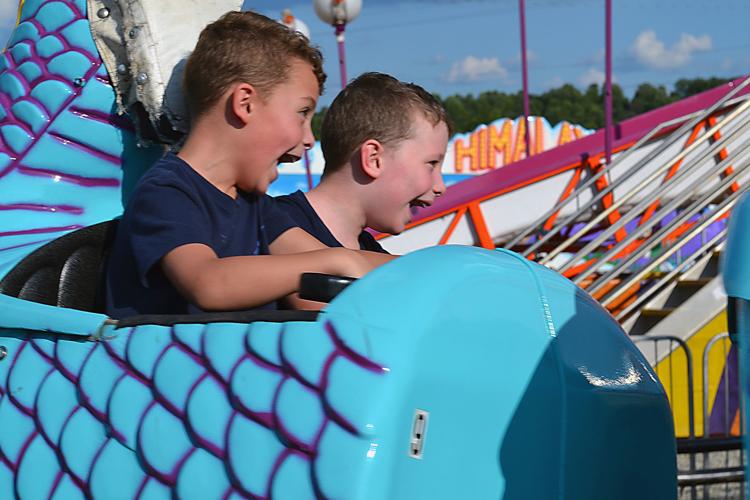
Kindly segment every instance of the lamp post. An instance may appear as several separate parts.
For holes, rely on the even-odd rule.
[[[314,0],[313,5],[317,15],[326,23],[332,25],[335,29],[335,33],[338,46],[340,73],[342,90],[346,85],[347,81],[345,51],[344,43],[345,39],[344,35],[346,24],[354,20],[360,13],[362,6],[362,0]]]
[[[526,156],[527,158],[532,155],[530,135],[530,131],[529,116],[530,112],[528,88],[528,79],[527,56],[526,40],[525,17],[525,0],[519,0],[520,27],[521,45],[522,78],[523,92],[523,105],[525,129]]]
[[[280,22],[293,31],[299,32],[309,40],[310,38],[310,34],[308,26],[302,21],[293,15],[291,9],[286,8],[282,12],[282,16]],[[307,149],[304,150],[304,161],[308,190],[313,189],[313,181],[311,171],[311,167],[309,155]]]
[[[611,160],[613,140],[613,125],[612,82],[612,5],[611,0],[606,0],[605,5],[605,86],[604,90],[605,112],[605,156],[607,165],[611,165]]]

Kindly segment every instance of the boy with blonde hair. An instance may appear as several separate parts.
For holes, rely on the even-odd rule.
[[[306,194],[300,191],[276,199],[298,225],[327,245],[385,252],[364,227],[368,227],[384,233],[398,234],[404,230],[416,209],[431,205],[445,190],[441,170],[450,133],[449,120],[443,107],[433,96],[417,85],[403,82],[383,73],[365,73],[354,80],[335,98],[325,116],[322,127],[321,146],[325,160],[325,168],[320,184]]]
[[[204,29],[186,65],[183,88],[191,115],[191,130],[180,152],[166,155],[146,172],[136,187],[120,223],[108,268],[107,311],[114,317],[153,313],[180,313],[274,307],[275,300],[295,293],[302,272],[316,272],[359,277],[386,260],[380,254],[328,248],[299,228],[263,193],[277,176],[277,163],[298,160],[313,143],[310,121],[325,80],[320,51],[310,46],[307,39],[270,19],[252,12],[230,12]]]

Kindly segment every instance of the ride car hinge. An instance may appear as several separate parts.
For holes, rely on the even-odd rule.
[[[118,321],[113,319],[108,318],[101,324],[95,333],[90,336],[90,340],[108,340],[115,337],[111,336],[106,338],[105,333],[111,326],[117,327]]]
[[[409,446],[409,457],[416,459],[422,459],[425,440],[429,416],[429,412],[419,409],[415,409]]]

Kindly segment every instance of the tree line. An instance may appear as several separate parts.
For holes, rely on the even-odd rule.
[[[591,130],[604,127],[603,86],[592,84],[583,91],[570,84],[565,84],[560,87],[549,90],[541,94],[529,96],[530,114],[545,117],[553,126],[562,121],[580,125]],[[478,125],[489,123],[499,118],[514,118],[523,115],[523,101],[522,92],[510,93],[495,91],[488,91],[475,95],[453,95],[445,98],[435,95],[441,101],[453,123],[455,132],[462,133],[474,130]],[[704,91],[735,79],[736,78],[710,78],[680,79],[674,84],[674,88],[670,91],[663,85],[656,86],[649,83],[640,84],[630,100],[619,85],[612,84],[613,120],[618,122]],[[315,136],[320,137],[320,127],[327,108],[323,107],[313,118],[312,125]]]

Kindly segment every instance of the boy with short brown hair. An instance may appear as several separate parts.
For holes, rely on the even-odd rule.
[[[275,300],[296,292],[301,272],[360,276],[386,260],[373,253],[328,248],[297,227],[264,192],[277,175],[277,163],[298,160],[313,143],[310,121],[325,79],[320,53],[305,38],[270,19],[251,12],[230,12],[204,29],[185,69],[184,89],[191,114],[191,130],[180,152],[166,155],[146,172],[139,182],[120,223],[108,268],[107,312],[114,317],[154,313],[188,313],[218,310],[237,310],[273,306]]]
[[[322,127],[321,146],[325,161],[325,169],[320,184],[306,194],[300,191],[276,199],[298,225],[327,245],[385,252],[364,228],[369,227],[381,232],[395,234],[401,233],[412,217],[412,209],[431,205],[445,190],[441,172],[441,167],[450,134],[449,118],[436,98],[417,85],[403,82],[383,73],[365,73],[354,80],[335,98],[325,116]]]

